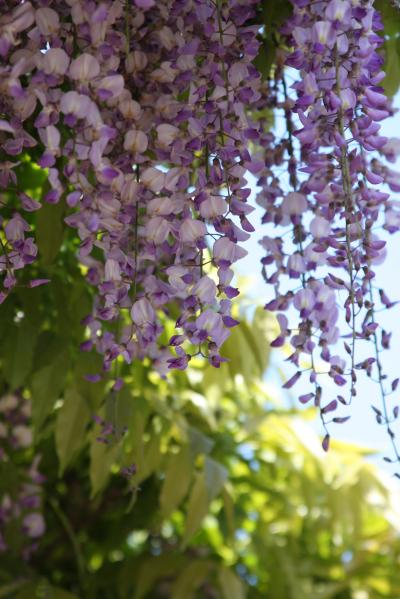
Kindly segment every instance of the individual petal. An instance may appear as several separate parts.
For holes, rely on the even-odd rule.
[[[69,76],[73,79],[83,81],[87,81],[95,78],[99,76],[100,71],[100,67],[99,63],[96,58],[92,55],[88,53],[83,53],[73,60],[69,69]]]

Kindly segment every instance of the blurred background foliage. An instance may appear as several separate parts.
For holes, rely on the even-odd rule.
[[[1,531],[10,549],[0,555],[0,599],[75,599],[364,599],[400,599],[400,495],[397,487],[365,459],[366,450],[334,441],[328,456],[322,453],[320,440],[309,423],[315,416],[312,410],[299,412],[288,408],[272,393],[265,376],[275,323],[262,309],[241,310],[241,322],[225,345],[226,362],[218,371],[193,360],[188,372],[175,372],[164,381],[144,363],[117,366],[127,383],[118,394],[112,391],[110,382],[89,383],[83,376],[98,372],[101,365],[97,355],[78,351],[85,333],[80,321],[91,310],[91,292],[75,259],[77,241],[63,223],[68,210],[63,201],[29,216],[38,244],[41,259],[30,270],[30,277],[51,278],[51,284],[31,290],[21,284],[0,308],[0,395],[20,394],[32,404],[33,446],[9,452],[0,463],[0,497],[18,495],[23,470],[40,454],[40,472],[44,473],[43,500],[46,531],[29,563],[20,560],[25,538],[17,526]],[[400,84],[400,12],[385,0],[375,3],[383,11],[388,76],[385,88],[393,96]],[[272,35],[289,9],[287,1],[264,2],[264,46],[257,63],[263,74],[268,75],[275,56]],[[19,182],[34,199],[41,201],[47,177],[36,165],[34,153],[21,159],[17,172]],[[113,424],[114,433],[107,436],[108,443],[99,442],[100,429],[94,414]],[[11,210],[15,200],[11,191],[6,199]],[[134,465],[135,473],[126,477],[123,470]]]

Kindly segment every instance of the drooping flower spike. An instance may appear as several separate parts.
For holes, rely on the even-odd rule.
[[[13,197],[0,224],[2,289],[0,304],[19,282],[18,272],[36,260],[37,250],[27,214],[40,209],[40,203],[19,188],[17,168],[24,153],[34,151],[39,165],[47,170],[49,186],[43,201],[52,204],[65,200],[69,212],[65,222],[76,231],[80,242],[78,256],[96,293],[93,310],[83,321],[87,334],[82,350],[95,349],[104,356],[104,374],[121,358],[127,362],[146,359],[164,376],[170,368],[185,369],[193,355],[202,355],[217,368],[224,359],[220,348],[237,322],[231,315],[231,301],[240,293],[233,283],[233,265],[247,254],[241,245],[253,231],[247,171],[259,177],[259,202],[265,209],[263,277],[275,292],[265,307],[277,312],[281,332],[272,345],[278,347],[290,340],[295,373],[284,386],[290,389],[301,377],[307,360],[313,391],[301,395],[319,405],[324,428],[335,408],[355,396],[358,370],[378,377],[383,405],[376,414],[392,436],[380,352],[389,346],[390,334],[379,330],[375,306],[380,302],[386,310],[394,304],[376,285],[375,266],[385,258],[385,242],[376,224],[394,234],[400,227],[399,209],[385,189],[400,190],[396,174],[382,158],[393,161],[397,144],[379,135],[381,121],[393,112],[382,89],[380,20],[371,0],[292,0],[293,13],[279,34],[273,83],[263,82],[253,63],[259,49],[260,30],[256,23],[257,0],[103,0],[71,0],[27,2],[0,0],[0,142],[2,153],[0,186]],[[277,137],[251,113],[267,109],[282,110],[286,131]],[[342,391],[336,398],[322,398],[321,368]],[[172,337],[165,339],[163,321],[177,312],[178,316]],[[356,345],[369,340],[373,352],[356,352]],[[26,284],[32,288],[47,281],[36,278]],[[286,80],[295,72],[295,82],[290,87]]]
[[[384,76],[381,56],[378,52],[383,40],[377,33],[383,26],[372,2],[351,2],[347,0],[324,0],[315,3],[293,0],[293,15],[281,30],[281,42],[289,49],[280,54],[275,73],[275,107],[283,112],[287,129],[280,140],[270,133],[264,136],[266,167],[259,182],[262,188],[257,201],[266,209],[264,220],[271,232],[261,242],[266,252],[263,264],[265,280],[275,288],[275,297],[266,304],[267,309],[277,311],[281,332],[272,345],[281,346],[288,340],[292,348],[290,360],[296,367],[296,374],[284,385],[290,389],[306,371],[315,390],[301,397],[302,404],[312,400],[319,408],[326,435],[323,447],[328,448],[327,416],[341,403],[349,404],[357,392],[356,385],[360,370],[377,379],[382,405],[376,409],[378,421],[386,426],[390,439],[395,440],[390,424],[397,418],[396,410],[390,416],[387,399],[392,389],[386,385],[380,353],[389,346],[389,335],[378,327],[375,310],[379,305],[386,309],[394,305],[377,285],[375,267],[384,260],[386,242],[381,234],[383,228],[392,233],[399,230],[399,215],[389,193],[390,189],[396,191],[396,177],[384,161],[393,159],[393,142],[380,134],[381,121],[393,112],[380,84]],[[322,400],[327,374],[341,390],[335,399]],[[289,171],[286,179],[278,176],[283,166]],[[394,459],[399,461],[399,453],[393,441]],[[332,422],[343,423],[343,417],[334,417]],[[293,76],[294,82],[289,88],[287,78]],[[267,87],[270,100],[274,97]],[[289,239],[282,230],[290,232]]]

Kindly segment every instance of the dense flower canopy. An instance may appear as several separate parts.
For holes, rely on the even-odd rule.
[[[201,355],[217,368],[224,359],[221,347],[238,321],[232,316],[232,302],[239,292],[235,285],[233,265],[247,253],[240,243],[259,233],[265,253],[262,270],[268,288],[265,309],[277,312],[281,332],[271,345],[278,347],[289,341],[296,372],[284,386],[289,389],[304,373],[309,373],[311,388],[299,401],[318,405],[325,430],[324,448],[329,442],[326,416],[355,396],[359,369],[377,378],[383,405],[375,411],[392,439],[391,419],[385,397],[397,387],[397,379],[387,389],[380,353],[389,346],[390,334],[379,327],[375,306],[390,308],[393,304],[376,282],[375,268],[386,256],[382,230],[395,234],[400,227],[400,212],[389,191],[399,191],[398,175],[387,165],[395,159],[398,143],[379,134],[381,121],[394,113],[382,87],[381,20],[371,0],[292,0],[292,14],[274,35],[277,54],[266,79],[254,65],[260,52],[263,29],[257,19],[261,4],[255,0],[137,0],[133,2],[77,0],[24,2],[3,0],[0,5],[1,185],[4,191],[1,243],[2,303],[38,257],[33,230],[25,215],[42,209],[41,203],[21,190],[16,170],[26,154],[48,173],[44,199],[49,205],[64,202],[69,210],[65,222],[75,230],[79,245],[77,256],[88,282],[95,290],[94,310],[81,321],[88,334],[80,349],[103,354],[103,372],[89,375],[93,382],[110,375],[117,393],[124,384],[117,368],[121,361],[150,360],[155,370],[165,377],[169,369],[185,369],[191,357]],[[265,210],[262,229],[252,222],[248,171],[257,177],[260,189],[257,200]],[[284,133],[271,133],[268,116],[271,110],[284,115]],[[323,398],[324,378],[329,375],[340,389],[336,398]],[[25,284],[33,288],[49,281],[36,277]],[[357,341],[368,341],[371,348],[357,353]],[[336,416],[332,421],[342,423],[348,416]]]

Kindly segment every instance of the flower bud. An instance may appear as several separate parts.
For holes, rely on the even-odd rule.
[[[306,269],[305,261],[302,255],[297,252],[289,257],[287,267],[290,277],[294,278],[298,278],[300,274],[304,273]]]
[[[297,292],[294,297],[293,304],[297,310],[304,310],[311,311],[315,304],[315,298],[314,294],[312,290],[305,288],[307,289],[302,289]]]
[[[15,409],[18,405],[18,399],[16,395],[11,394],[7,394],[0,398],[0,412],[3,412]]]
[[[42,536],[45,530],[45,525],[43,517],[40,513],[30,513],[24,517],[23,522],[23,528],[27,535],[32,538],[36,538]]]
[[[13,427],[12,434],[16,441],[18,446],[24,448],[29,447],[32,443],[33,436],[31,429],[24,425],[20,424]]]

